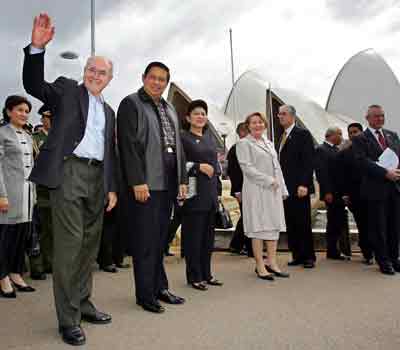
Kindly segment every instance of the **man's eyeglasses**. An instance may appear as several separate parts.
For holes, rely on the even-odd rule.
[[[98,70],[94,67],[89,67],[88,66],[87,71],[91,73],[91,74],[96,76],[97,74],[100,77],[106,77],[108,73],[107,72],[106,70]]]

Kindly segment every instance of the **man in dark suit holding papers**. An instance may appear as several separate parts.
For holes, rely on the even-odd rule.
[[[373,247],[377,262],[383,274],[392,275],[400,271],[399,252],[399,234],[400,224],[399,220],[400,204],[400,171],[398,167],[398,160],[388,168],[382,166],[386,157],[383,153],[388,154],[390,149],[398,157],[400,149],[400,140],[397,133],[384,129],[385,116],[383,108],[378,105],[371,105],[366,116],[369,126],[362,134],[353,140],[353,147],[356,160],[360,167],[362,175],[361,186],[361,195],[366,199],[368,215],[368,235]]]

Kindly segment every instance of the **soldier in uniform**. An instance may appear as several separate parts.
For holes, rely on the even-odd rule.
[[[37,203],[34,210],[34,224],[36,224],[40,234],[40,244],[41,250],[39,256],[30,257],[31,278],[37,280],[46,280],[46,273],[51,273],[52,269],[52,255],[53,237],[49,196],[49,190],[45,187],[37,184]],[[51,127],[51,120],[52,114],[51,110],[47,105],[43,105],[38,112],[41,116],[42,127],[39,131],[33,134],[33,146],[35,159],[38,156],[41,148],[46,141]]]

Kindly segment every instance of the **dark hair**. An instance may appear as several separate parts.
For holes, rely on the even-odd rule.
[[[5,105],[2,111],[3,115],[3,121],[7,123],[11,121],[8,115],[7,110],[10,111],[15,107],[21,104],[25,104],[29,107],[29,111],[30,113],[32,109],[32,105],[31,103],[28,99],[23,96],[17,95],[12,95],[8,96],[5,102]]]
[[[198,99],[199,100],[194,100],[188,105],[187,112],[186,116],[187,115],[189,116],[193,110],[197,108],[201,108],[205,110],[205,111],[208,116],[208,106],[206,102],[204,100]]]
[[[194,109],[199,108],[203,108],[206,113],[207,116],[208,114],[208,106],[206,102],[204,100],[198,99],[199,100],[194,100],[191,102],[190,103],[187,108],[186,116],[190,116]],[[190,124],[185,118],[182,123],[183,129],[188,130],[190,129]],[[208,123],[203,127],[203,131],[207,129],[208,127]]]
[[[245,122],[241,122],[237,125],[236,129],[236,133],[239,137],[240,131],[240,130],[245,129],[246,129],[246,131],[248,130],[247,126]]]
[[[171,81],[170,80],[170,71],[168,67],[163,63],[161,62],[155,61],[150,63],[149,63],[146,68],[143,75],[145,77],[147,76],[151,69],[156,67],[161,69],[167,72],[167,82]]]
[[[44,126],[41,124],[37,124],[39,125],[35,125],[33,129],[34,132],[37,132],[39,129],[40,128]]]
[[[357,128],[361,131],[363,131],[363,128],[361,124],[356,122],[349,124],[347,128],[347,129],[349,132],[350,128]]]

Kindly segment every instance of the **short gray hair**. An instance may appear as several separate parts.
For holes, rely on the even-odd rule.
[[[330,127],[326,130],[325,135],[325,137],[326,139],[338,133],[339,132],[341,132],[341,129],[338,127]]]
[[[101,59],[105,61],[110,67],[110,73],[112,77],[113,75],[113,64],[112,60],[104,56],[95,56],[97,55],[93,56],[88,57],[88,58],[85,65],[85,69],[96,59]]]
[[[297,116],[297,114],[296,110],[294,106],[285,104],[286,105],[282,105],[281,107],[285,107],[287,109],[288,113],[295,117]]]

